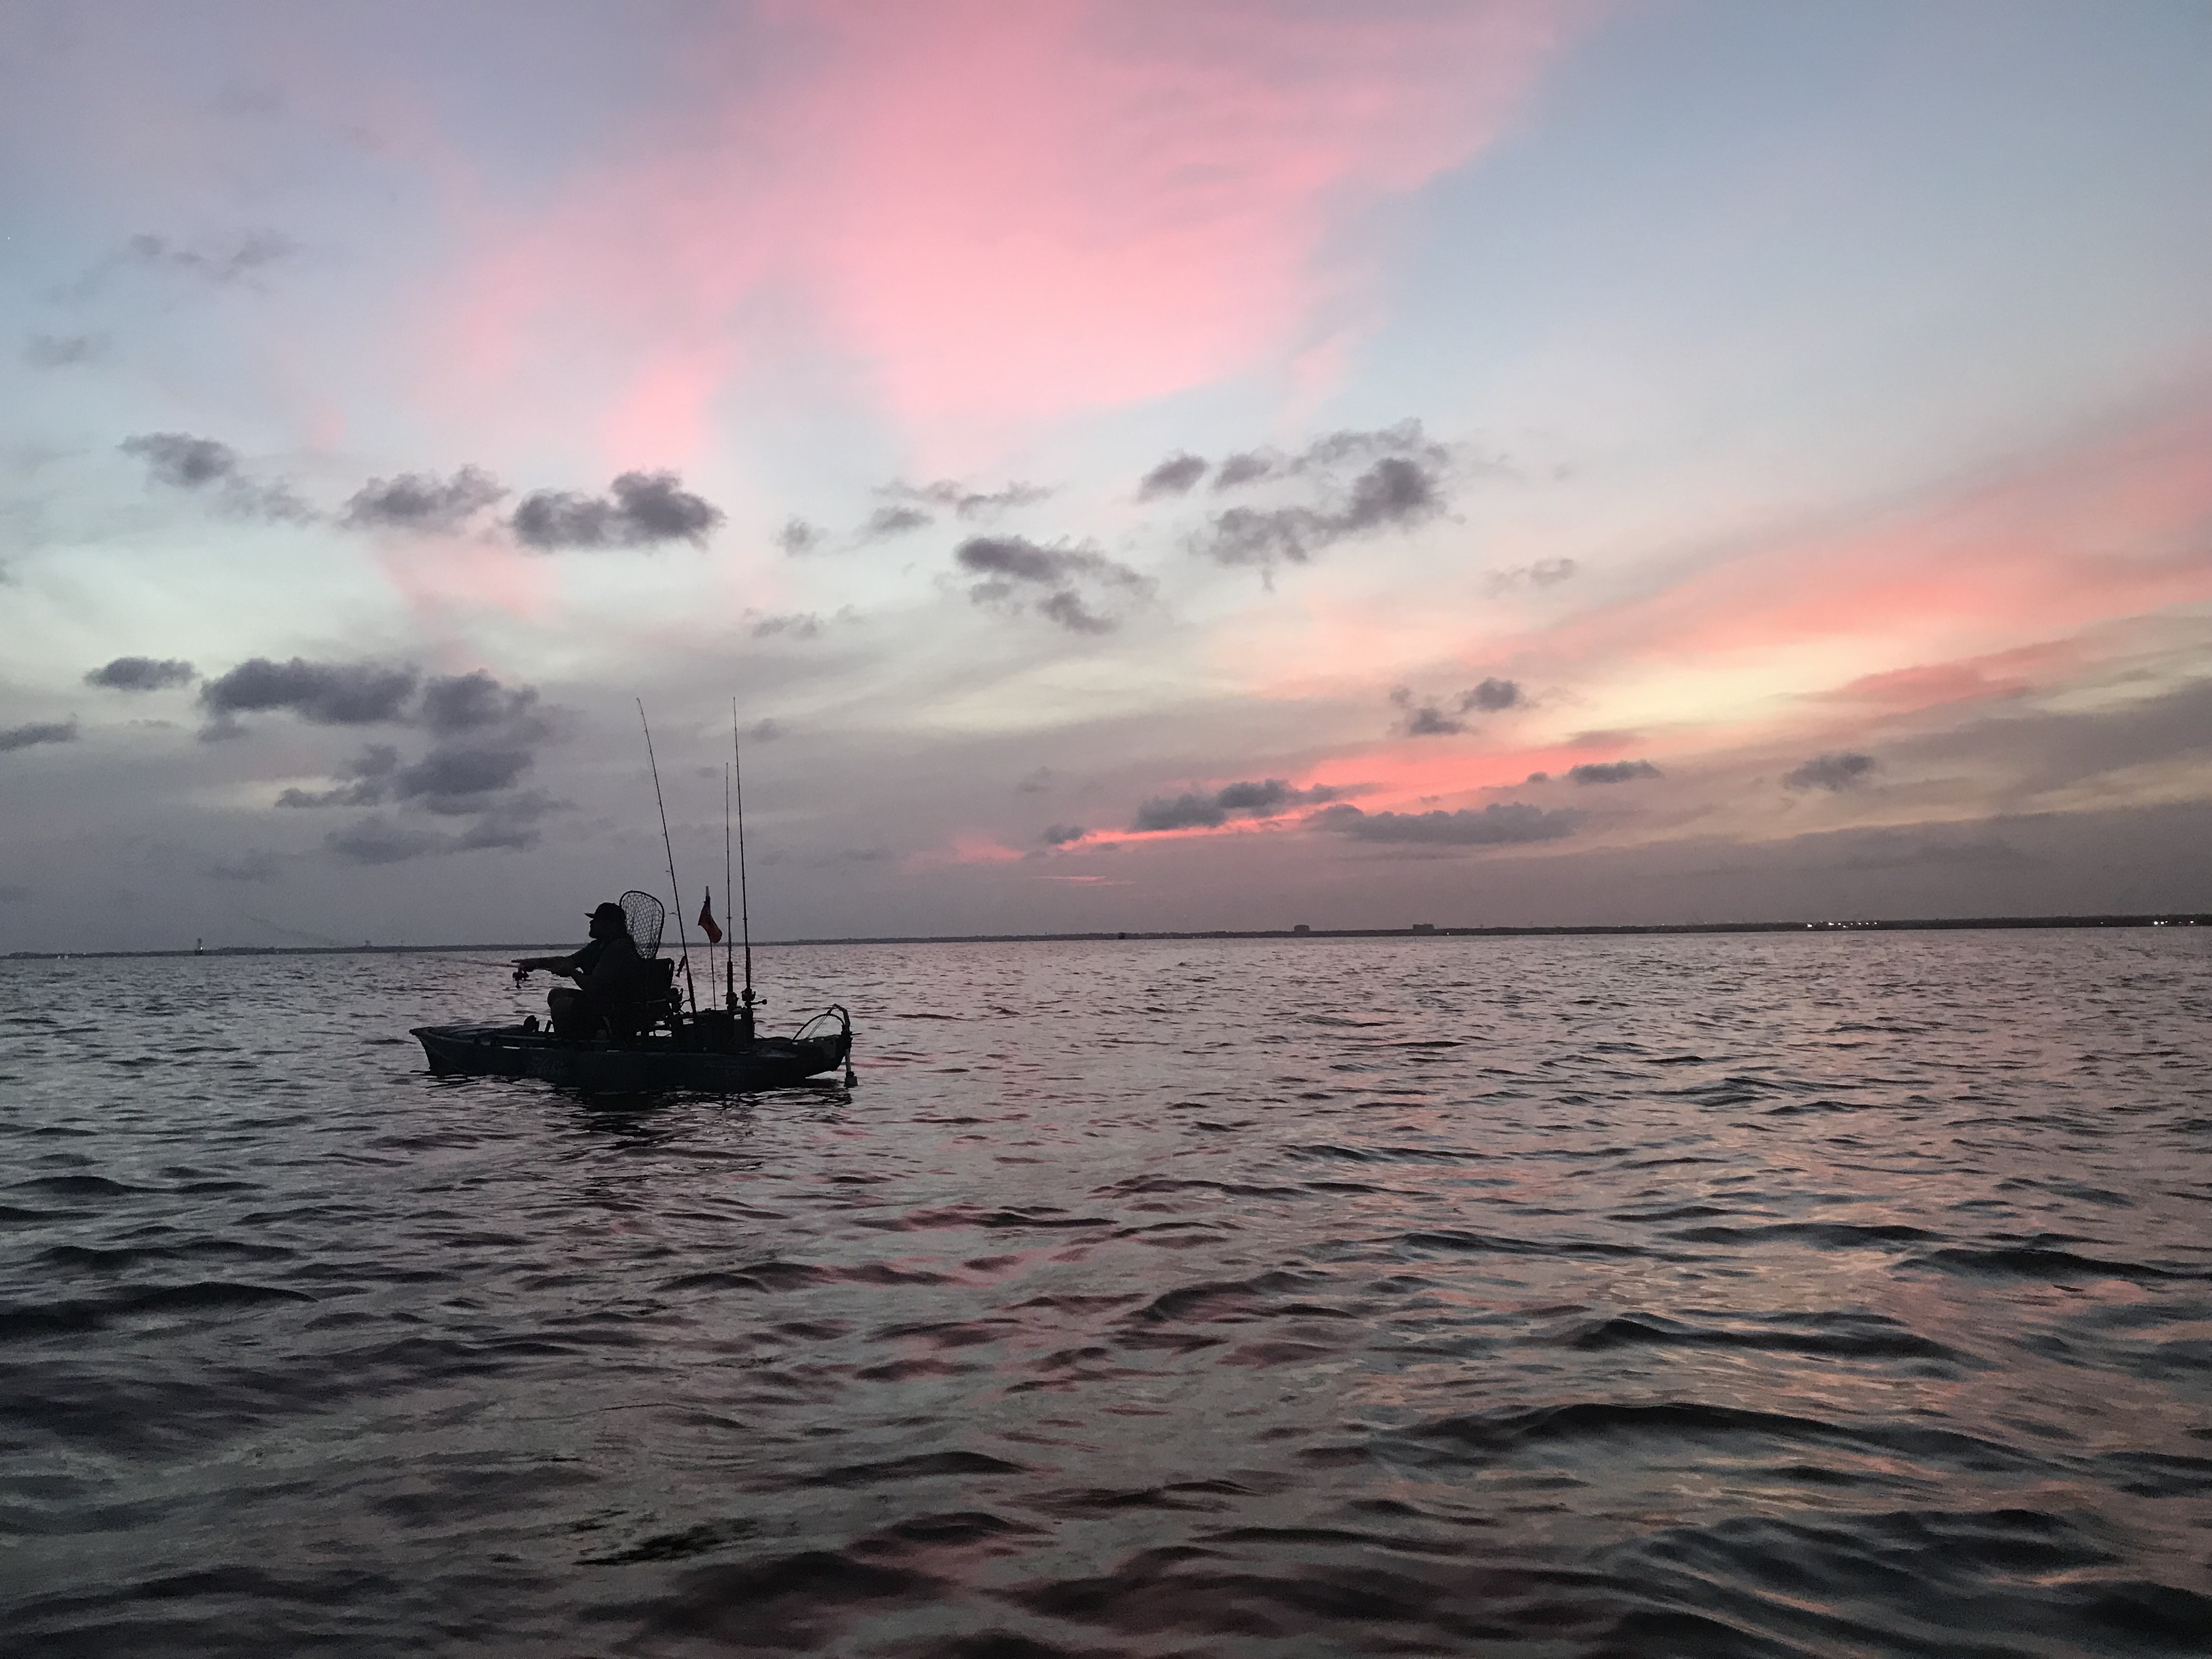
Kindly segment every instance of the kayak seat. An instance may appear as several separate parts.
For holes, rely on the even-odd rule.
[[[617,1041],[633,1041],[660,1025],[672,1024],[682,1009],[681,997],[674,984],[675,963],[669,958],[657,957],[645,960],[642,989],[639,997],[610,1010],[607,1021],[611,1035]]]

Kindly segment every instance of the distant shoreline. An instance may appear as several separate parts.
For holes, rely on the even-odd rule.
[[[1570,926],[1453,927],[1419,924],[1401,928],[1144,931],[945,935],[830,937],[755,941],[757,947],[796,948],[868,945],[951,945],[1073,942],[1107,942],[1584,936],[1618,937],[1723,934],[2051,929],[2212,926],[2212,912],[2125,915]],[[569,949],[571,941],[522,943],[328,945],[226,945],[203,950],[151,949],[86,951],[55,951],[10,952],[0,961],[413,954],[432,955]]]

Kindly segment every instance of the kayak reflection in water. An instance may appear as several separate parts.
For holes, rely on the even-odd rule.
[[[539,969],[576,981],[575,987],[556,986],[548,993],[549,1012],[555,1034],[567,1038],[596,1036],[604,1024],[617,1023],[643,999],[646,990],[645,965],[631,939],[621,905],[610,902],[597,905],[589,918],[590,943],[569,956],[518,959],[513,963],[518,985],[532,972]]]

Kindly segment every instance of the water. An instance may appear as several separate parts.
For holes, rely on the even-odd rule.
[[[406,1027],[517,1006],[497,970],[460,959],[285,958],[0,964],[0,1622],[10,1655],[682,1655],[797,1651],[971,1659],[1135,1655],[2170,1655],[2212,1650],[2212,934],[2078,933],[893,947],[764,952],[780,1013],[838,997],[855,1010],[861,1082],[742,1099],[590,1100],[526,1084],[428,1079]]]

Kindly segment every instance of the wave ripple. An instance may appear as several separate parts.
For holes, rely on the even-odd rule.
[[[0,1627],[19,1656],[817,1653],[919,1659],[1523,1654],[1553,1659],[2201,1654],[2212,1628],[2212,939],[2161,933],[1103,944],[765,951],[766,973],[792,1006],[835,996],[860,1010],[862,1083],[735,1100],[583,1098],[522,1084],[432,1080],[397,1033],[427,1019],[507,1014],[507,981],[459,959],[0,963],[14,1032],[0,1200]]]

